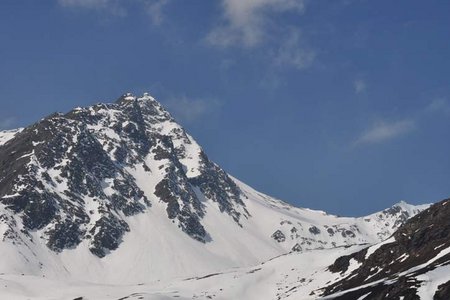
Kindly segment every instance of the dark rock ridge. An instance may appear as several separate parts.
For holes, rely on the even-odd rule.
[[[419,299],[417,292],[422,282],[419,276],[440,267],[450,265],[450,198],[433,205],[429,208],[410,219],[394,233],[392,237],[373,251],[369,247],[356,253],[338,258],[329,268],[330,272],[345,274],[344,278],[322,289],[324,295],[340,294],[332,299],[358,299],[366,294],[365,299]],[[440,285],[434,295],[432,299],[450,299],[450,281]],[[347,270],[352,260],[360,265],[352,271]]]
[[[53,114],[26,128],[0,147],[0,202],[6,209],[0,219],[8,228],[2,239],[13,243],[34,242],[30,232],[38,232],[41,238],[45,239],[48,247],[56,252],[75,247],[84,240],[88,241],[91,252],[101,258],[118,247],[125,232],[130,230],[126,220],[128,216],[139,214],[152,207],[149,193],[166,204],[167,215],[184,233],[201,242],[208,242],[209,236],[201,222],[205,212],[203,202],[207,199],[215,201],[222,212],[227,214],[239,224],[240,217],[249,215],[242,200],[243,194],[231,178],[218,166],[209,160],[201,149],[171,117],[156,100],[146,94],[138,99],[128,93],[112,104],[99,104],[84,108],[77,108],[66,114]],[[132,172],[140,168],[158,180],[150,192],[144,192]]]

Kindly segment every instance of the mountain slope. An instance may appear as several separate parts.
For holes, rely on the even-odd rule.
[[[133,283],[210,273],[239,266],[251,266],[290,251],[302,252],[313,249],[325,249],[358,244],[376,243],[391,235],[404,221],[424,208],[400,203],[382,212],[361,218],[341,218],[319,211],[297,208],[258,192],[232,177],[211,161],[201,148],[154,98],[145,93],[141,98],[127,93],[112,104],[99,104],[84,108],[77,108],[66,114],[53,114],[26,128],[13,133],[4,133],[0,150],[0,229],[3,240],[0,244],[0,253],[10,259],[0,261],[0,267],[5,273],[44,276],[48,278],[64,278],[106,283]]]
[[[16,275],[0,274],[0,280],[5,284],[0,286],[0,295],[7,299],[74,299],[80,297],[84,300],[98,300],[121,299],[133,300],[142,299],[160,300],[173,299],[221,300],[238,299],[249,300],[272,299],[282,300],[316,299],[315,290],[325,285],[329,279],[325,276],[320,276],[321,272],[338,257],[359,250],[362,246],[352,246],[310,251],[299,253],[295,252],[280,256],[269,261],[250,267],[224,269],[219,272],[199,274],[188,278],[152,281],[144,281],[137,284],[122,284],[118,285],[104,284],[95,284],[79,281],[43,278],[42,276]]]
[[[329,299],[358,299],[364,295],[369,299],[450,299],[450,200],[444,200],[432,206],[409,220],[387,240],[381,243],[346,256],[339,257],[329,269],[335,273],[348,274],[343,278],[324,289],[325,295],[331,295]],[[350,273],[347,269],[350,264],[358,265]]]

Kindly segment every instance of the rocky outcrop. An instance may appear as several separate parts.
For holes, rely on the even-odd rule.
[[[284,242],[286,239],[285,235],[279,230],[278,230],[274,232],[271,237],[276,241],[279,243]]]

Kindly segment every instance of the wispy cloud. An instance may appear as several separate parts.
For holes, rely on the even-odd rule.
[[[355,141],[354,145],[368,144],[372,144],[379,143],[394,139],[398,137],[402,136],[412,131],[416,126],[415,121],[411,120],[401,120],[392,122],[380,121],[378,122],[368,129]]]
[[[305,0],[222,0],[223,16],[222,22],[211,30],[205,39],[212,45],[219,47],[241,46],[250,48],[258,45],[266,39],[267,35],[266,31],[271,23],[272,17],[285,12],[293,12],[302,13],[305,8]]]
[[[269,62],[268,67],[293,67],[297,69],[303,69],[309,67],[316,58],[316,52],[305,43],[305,38],[301,29],[290,26],[282,17],[286,14],[293,14],[300,15],[304,13],[307,0],[219,0],[222,16],[216,24],[211,24],[207,34],[201,39],[214,48],[238,48],[258,50],[257,56]],[[138,11],[148,16],[154,26],[159,26],[166,21],[167,16],[166,11],[168,5],[175,1],[169,0],[56,0],[62,7],[82,10],[92,10],[122,17],[130,15]]]
[[[442,112],[440,113],[450,114],[450,103],[444,98],[436,98],[438,99],[434,99],[426,108],[426,111],[429,112]]]
[[[400,137],[409,133],[415,129],[424,125],[424,123],[428,122],[427,118],[432,115],[433,117],[437,114],[440,114],[450,116],[450,102],[445,98],[436,98],[427,105],[415,111],[410,118],[394,121],[379,121],[375,123],[361,134],[352,145],[355,146],[366,144],[375,144],[385,142]]]
[[[221,102],[216,99],[210,99],[198,98],[192,99],[185,96],[180,96],[178,97],[171,97],[164,103],[174,116],[181,121],[192,123],[195,122],[216,111],[221,108]]]
[[[365,92],[367,88],[367,84],[365,80],[361,79],[356,79],[353,83],[354,90],[355,94],[360,94]]]
[[[306,68],[310,66],[314,60],[316,55],[315,51],[306,47],[302,46],[301,34],[299,30],[292,29],[289,34],[285,39],[281,41],[279,47],[275,53],[274,59],[274,63],[279,66],[284,66],[289,65],[294,67],[298,69],[302,69]]]
[[[11,129],[13,127],[16,122],[16,118],[14,117],[7,117],[5,118],[0,118],[0,130],[9,129]]]
[[[162,24],[165,18],[164,11],[163,13],[164,8],[169,2],[169,0],[155,0],[151,1],[145,1],[144,6],[145,6],[145,10],[147,14],[150,18],[153,24],[153,25],[157,25],[157,26]]]

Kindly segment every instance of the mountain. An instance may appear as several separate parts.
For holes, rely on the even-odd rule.
[[[381,243],[361,250],[352,254],[338,258],[329,269],[333,272],[348,273],[346,277],[325,288],[325,295],[333,295],[331,299],[358,299],[363,296],[369,299],[446,299],[450,299],[450,198],[435,204],[409,220],[388,239]],[[350,265],[353,266],[351,272],[347,271]]]
[[[156,100],[148,94],[138,97],[126,93],[114,103],[77,108],[65,114],[55,113],[26,128],[0,132],[0,254],[9,259],[0,260],[0,268],[6,276],[44,277],[48,280],[76,280],[102,284],[134,284],[152,281],[195,278],[205,274],[212,274],[238,267],[243,269],[258,265],[279,256],[292,258],[294,254],[331,253],[327,260],[348,252],[349,246],[375,244],[389,237],[408,219],[428,207],[411,205],[401,202],[384,211],[360,218],[339,217],[318,211],[296,207],[258,192],[230,175],[209,159],[203,150]]]

